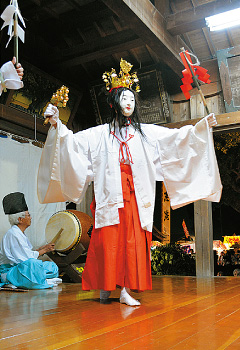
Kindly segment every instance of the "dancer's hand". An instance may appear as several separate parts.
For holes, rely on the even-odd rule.
[[[208,123],[209,127],[210,128],[211,128],[217,125],[217,121],[214,113],[210,113],[209,115],[205,117]]]
[[[49,120],[50,124],[56,127],[58,119],[59,119],[59,112],[58,108],[50,103],[49,103],[45,111],[44,116],[45,118],[49,118]]]
[[[17,73],[20,79],[21,80],[22,80],[24,72],[24,70],[20,63],[18,63],[15,68],[16,68]],[[16,57],[13,57],[12,62],[15,67],[16,61]]]

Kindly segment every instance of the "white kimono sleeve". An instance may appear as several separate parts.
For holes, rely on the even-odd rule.
[[[222,187],[215,153],[212,133],[209,128],[207,120],[204,118],[194,126],[186,126],[179,129],[169,129],[163,134],[157,135],[157,147],[165,184],[170,199],[171,207],[175,209],[190,203],[201,199],[215,202],[219,202],[221,197]]]
[[[92,178],[92,169],[90,160],[88,158],[88,141],[86,132],[84,131],[74,134],[59,120],[56,129],[53,127],[50,128],[48,135],[42,154],[39,167],[38,176],[38,196],[40,203],[63,202],[68,200],[79,204],[84,195],[88,185]]]
[[[10,61],[9,61],[2,66],[0,70],[1,74],[1,77],[4,83],[6,88],[11,89],[15,89],[13,90],[19,89],[23,87],[23,83],[20,79],[14,66],[12,62]],[[0,78],[0,95],[1,95],[3,88],[2,83]]]
[[[32,246],[28,239],[22,239],[20,236],[12,235],[9,239],[8,247],[5,248],[5,253],[7,258],[13,263],[17,264],[21,262],[25,261],[31,258],[36,260],[39,256],[39,252],[38,251],[34,251],[32,250]]]

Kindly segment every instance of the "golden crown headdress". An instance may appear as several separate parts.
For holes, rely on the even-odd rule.
[[[119,75],[117,75],[116,70],[112,68],[113,69],[109,72],[104,72],[102,76],[103,81],[106,83],[106,88],[107,90],[111,90],[112,88],[123,87],[131,88],[135,90],[136,92],[140,92],[140,89],[139,80],[136,72],[130,73],[129,73],[133,65],[126,61],[121,58],[120,65],[120,70]]]

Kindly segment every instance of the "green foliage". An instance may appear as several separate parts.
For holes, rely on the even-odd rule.
[[[153,274],[160,275],[174,275],[195,276],[196,273],[195,259],[183,251],[179,244],[168,244],[158,247],[151,252],[152,259],[151,263],[152,269]]]

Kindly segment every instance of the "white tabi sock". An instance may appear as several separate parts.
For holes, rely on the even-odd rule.
[[[8,284],[5,286],[13,289],[17,289],[18,287],[12,284]]]
[[[53,278],[51,279],[46,279],[47,283],[50,284],[57,284],[55,285],[62,283],[62,279],[60,278]]]
[[[142,304],[137,300],[130,296],[129,291],[130,291],[129,288],[122,287],[124,288],[121,290],[120,299],[120,303],[126,304],[130,306],[138,306]]]

